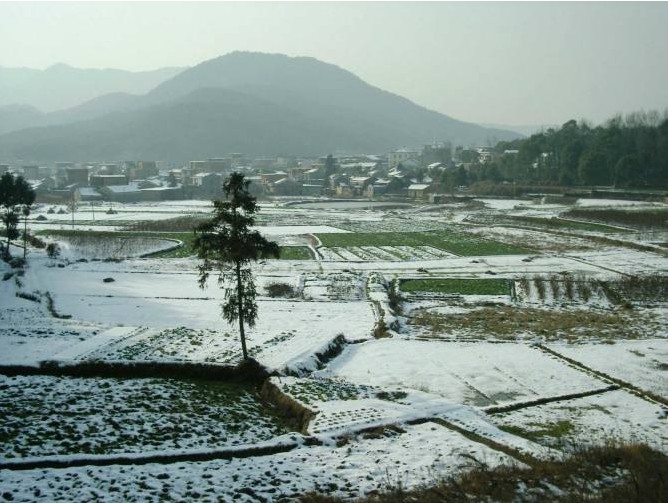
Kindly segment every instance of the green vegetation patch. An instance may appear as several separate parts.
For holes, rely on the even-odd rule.
[[[483,238],[470,234],[448,230],[438,230],[425,232],[392,232],[370,233],[348,233],[318,234],[318,237],[324,246],[331,247],[385,246],[431,246],[458,255],[467,256],[490,255],[523,254],[531,253],[529,249]]]
[[[573,424],[567,420],[563,420],[552,423],[530,423],[526,426],[530,428],[524,428],[513,425],[505,425],[499,426],[499,428],[510,433],[521,436],[533,441],[538,441],[547,437],[554,439],[559,439],[569,434],[574,428]]]
[[[446,293],[466,295],[509,295],[511,291],[511,280],[494,278],[495,279],[473,279],[446,278],[442,279],[413,279],[404,281],[399,285],[402,292],[431,292]]]
[[[568,340],[595,339],[604,339],[612,341],[616,339],[635,339],[652,335],[661,325],[651,315],[638,312],[579,310],[568,311],[505,306],[476,309],[465,313],[443,314],[425,310],[418,311],[408,322],[413,325],[424,328],[431,337],[449,336],[454,333],[481,339],[493,338],[513,340],[519,337],[543,336],[548,340],[559,340],[563,338]]]
[[[303,379],[290,384],[282,384],[283,391],[305,404],[313,404],[317,402],[324,402],[338,400],[354,400],[367,397],[372,389],[372,387],[357,385],[343,381],[331,379]]]
[[[286,246],[280,248],[280,259],[287,260],[312,260],[313,258],[310,252],[308,247],[302,246]]]
[[[2,416],[0,427],[0,456],[7,458],[35,456],[79,454],[105,454],[229,446],[268,440],[287,431],[280,419],[263,406],[252,386],[217,382],[165,379],[76,378],[41,376],[0,377],[0,409]]]
[[[339,400],[354,400],[370,398],[377,398],[383,400],[396,402],[406,398],[407,393],[400,391],[379,391],[376,387],[354,384],[336,379],[320,378],[315,379],[301,379],[293,381],[290,383],[282,383],[282,391],[290,395],[304,404],[311,405],[321,402],[325,402]]]

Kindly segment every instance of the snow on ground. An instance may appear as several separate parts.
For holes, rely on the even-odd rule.
[[[48,236],[44,236],[47,242],[56,241],[60,248],[60,257],[68,260],[120,258],[141,256],[167,250],[182,245],[181,241],[174,239],[164,239],[145,237],[118,237],[108,236],[104,237],[96,236]]]
[[[588,239],[571,236],[558,235],[553,233],[530,229],[510,227],[495,227],[481,226],[470,228],[470,233],[501,242],[543,251],[587,250],[589,250],[600,247]]]
[[[78,318],[110,325],[122,320],[126,326],[121,330],[106,331],[77,345],[73,341],[67,344],[58,339],[58,332],[40,342],[51,347],[33,355],[31,346],[14,347],[8,363],[21,362],[35,364],[46,355],[66,360],[84,358],[120,360],[203,361],[226,363],[237,363],[241,356],[236,326],[221,321],[219,314],[220,309],[215,301],[202,301],[175,299],[96,298],[92,299],[78,297],[70,298],[60,296],[72,302],[61,302],[59,309],[68,310]],[[375,321],[370,305],[365,302],[321,302],[259,301],[259,316],[255,327],[247,330],[247,341],[250,353],[263,364],[272,369],[288,368],[294,371],[316,368],[315,354],[324,352],[339,334],[350,340],[370,338]]]
[[[6,281],[0,281],[0,298],[2,302],[0,312],[0,364],[32,365],[36,361],[51,358],[54,353],[76,345],[96,335],[102,330],[99,324],[82,322],[78,320],[55,319],[48,314],[42,298],[36,297],[39,302],[18,297],[15,294],[23,290],[15,284],[15,276]]]
[[[570,344],[558,343],[550,344],[549,347],[560,354],[577,361],[593,369],[629,383],[639,388],[667,398],[668,395],[668,339],[653,339],[651,340],[617,341],[613,344]]]
[[[518,451],[537,457],[554,456],[555,452],[525,439],[511,435],[493,425],[484,414],[474,408],[452,403],[434,394],[419,391],[382,388],[366,385],[356,385],[340,379],[314,378],[300,379],[282,377],[271,379],[274,385],[315,413],[308,426],[308,432],[325,440],[330,437],[344,435],[348,432],[366,430],[391,425],[433,419],[440,420],[471,433]]]
[[[329,445],[298,448],[289,452],[268,456],[199,462],[129,466],[119,465],[50,470],[0,471],[0,486],[17,501],[33,500],[37,496],[50,500],[79,501],[83,498],[99,498],[105,500],[141,501],[162,499],[185,500],[197,499],[249,502],[279,500],[283,498],[294,498],[314,490],[334,496],[357,497],[392,486],[412,487],[432,482],[435,476],[449,476],[475,464],[474,458],[493,467],[503,463],[513,463],[512,458],[439,425],[427,423],[406,428],[404,433],[377,438],[359,438],[339,447]]]
[[[488,416],[479,407],[512,404],[605,388],[608,384],[527,344],[430,341],[398,338],[370,339],[376,321],[371,301],[383,293],[367,285],[369,275],[420,277],[515,278],[519,276],[567,272],[608,279],[620,272],[666,272],[666,258],[657,254],[609,248],[583,252],[586,241],[488,225],[471,232],[516,245],[523,240],[550,254],[477,257],[455,257],[431,248],[361,246],[345,250],[321,249],[325,261],[269,261],[256,267],[260,318],[248,334],[250,354],[269,367],[303,377],[281,377],[282,382],[312,387],[310,400],[291,394],[317,412],[308,430],[326,442],[323,446],[302,446],[284,454],[220,461],[0,472],[0,484],[15,500],[60,499],[155,500],[161,498],[257,501],[256,495],[271,501],[313,490],[350,497],[381,489],[389,482],[407,487],[458,473],[469,454],[495,465],[510,458],[434,422],[410,426],[405,421],[419,417],[434,417],[486,439],[538,456],[547,452],[522,434],[546,445],[559,445],[540,435],[546,424],[569,421],[563,438],[572,442],[601,442],[607,434],[666,445],[665,410],[621,390]],[[213,282],[204,290],[198,289],[194,259],[131,259],[119,263],[87,262],[60,267],[33,251],[24,277],[0,282],[0,363],[34,364],[43,359],[75,360],[80,358],[237,362],[240,351],[236,328],[220,321],[221,290]],[[74,379],[2,378],[2,417],[18,403],[34,416],[13,446],[18,455],[41,455],[102,446],[108,453],[179,449],[201,449],[262,440],[272,427],[259,422],[257,440],[232,427],[242,414],[203,392],[201,401],[181,408],[194,417],[196,435],[159,436],[167,430],[183,433],[190,425],[177,408],[193,383],[149,380]],[[556,215],[564,206],[495,199],[486,201],[488,209],[449,207],[438,212],[422,211],[428,207],[372,210],[346,205],[309,207],[261,204],[260,231],[286,243],[307,245],[307,232],[405,232],[449,228],[476,212]],[[550,345],[553,349],[596,369],[665,396],[666,341],[645,340],[611,345]],[[74,215],[92,227],[109,230],[137,221],[206,214],[212,209],[209,201],[178,201],[113,206],[117,213],[81,211]],[[29,293],[51,291],[57,312],[73,316],[70,320],[52,318],[42,303],[15,297],[16,290]],[[305,376],[323,365],[315,356],[341,343],[340,333],[350,344],[322,370]],[[271,282],[289,283],[297,292],[294,298],[268,298],[265,288]],[[463,307],[432,300],[414,301],[408,307],[431,304],[440,312],[454,312]],[[366,436],[351,433],[356,429],[399,422],[400,426]],[[70,215],[47,215],[48,221],[38,225],[68,228]],[[73,411],[61,429],[43,411]],[[494,424],[521,427],[520,436],[501,430]],[[83,436],[90,437],[91,444],[81,448]],[[330,438],[343,434],[337,448]],[[147,437],[146,424],[158,434]],[[54,427],[63,438],[49,436]]]
[[[496,210],[511,210],[520,205],[528,204],[530,202],[526,200],[512,199],[493,199],[477,198],[474,200],[484,203],[488,208]]]
[[[668,258],[659,254],[629,249],[609,248],[604,250],[583,252],[570,252],[565,259],[572,259],[618,273],[639,274],[668,273]]]
[[[291,226],[285,225],[279,226],[258,226],[254,228],[262,234],[270,237],[279,236],[298,235],[322,233],[349,233],[350,231],[345,230],[334,227],[323,225],[295,225]]]
[[[610,199],[601,199],[579,198],[576,203],[577,206],[588,207],[599,207],[597,206],[607,207],[634,206],[657,207],[665,206],[665,204],[642,201]]]
[[[193,261],[174,261],[171,267],[149,267],[161,260],[131,261],[116,263],[89,262],[73,264],[64,268],[52,267],[49,260],[36,258],[21,279],[24,292],[51,292],[58,313],[72,316],[72,320],[54,320],[46,313],[43,305],[15,297],[13,281],[2,282],[1,287],[16,306],[14,310],[2,309],[4,331],[8,336],[0,339],[4,363],[35,364],[46,356],[73,359],[88,357],[111,359],[148,359],[236,363],[240,355],[236,324],[229,325],[220,318],[220,307],[224,293],[213,280],[205,290],[199,290]],[[317,365],[315,354],[325,351],[340,334],[350,341],[370,338],[375,321],[372,308],[365,299],[363,277],[352,273],[337,273],[322,278],[323,293],[304,288],[304,299],[259,297],[259,317],[255,326],[247,329],[249,349],[258,360],[272,369],[290,368],[295,371],[313,368]],[[258,292],[262,295],[266,284],[283,281],[299,289],[301,275],[269,272],[258,277]],[[24,333],[30,334],[24,341],[36,341],[35,318],[38,326],[84,326],[87,330],[77,330],[63,341],[62,330],[51,329],[40,334],[40,350],[21,340]],[[108,332],[102,329],[124,325],[126,330]],[[26,319],[25,309],[33,309],[32,319]],[[113,278],[114,282],[104,282],[104,278]],[[316,300],[307,300],[315,293]]]
[[[276,417],[268,415],[250,386],[244,387],[222,383],[203,383],[165,379],[115,379],[38,376],[0,377],[0,411],[2,411],[0,461],[15,458],[78,454],[107,454],[202,448],[218,448],[267,440],[288,432]]]
[[[583,392],[605,387],[604,383],[582,372],[575,370],[554,358],[526,344],[518,343],[467,343],[395,339],[381,339],[347,347],[342,354],[316,375],[343,378],[354,383],[390,387],[400,387],[436,394],[453,402],[480,406],[531,401],[539,398]]]
[[[651,403],[624,390],[614,390],[591,396],[546,404],[488,416],[489,420],[501,427],[508,427],[511,431],[526,434],[542,444],[576,450],[584,445],[598,445],[606,441],[618,441],[646,443],[652,447],[668,453],[668,430],[666,426],[667,408]]]

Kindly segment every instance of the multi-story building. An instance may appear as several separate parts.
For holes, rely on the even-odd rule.
[[[418,160],[420,154],[418,151],[412,150],[406,148],[402,148],[389,153],[388,156],[388,165],[389,169],[397,168],[398,164],[403,163],[410,160]]]
[[[39,178],[39,166],[37,165],[25,165],[22,167],[23,173],[23,178],[29,180],[38,180]]]
[[[80,187],[87,187],[89,184],[89,167],[66,167],[65,170],[66,176],[66,180],[67,185],[75,184]]]
[[[99,174],[95,175],[91,175],[89,179],[90,181],[90,185],[94,187],[98,187],[119,186],[128,185],[128,178],[124,175],[102,175]]]

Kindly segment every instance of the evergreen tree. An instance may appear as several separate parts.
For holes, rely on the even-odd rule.
[[[205,288],[211,270],[216,270],[218,274],[218,284],[225,289],[225,300],[222,306],[222,316],[229,324],[238,321],[244,361],[248,359],[244,323],[253,328],[258,312],[255,283],[250,264],[262,258],[279,257],[279,248],[277,243],[269,241],[258,232],[251,229],[255,222],[255,214],[257,210],[256,198],[249,193],[248,188],[250,181],[244,179],[244,175],[234,172],[226,179],[223,186],[227,201],[214,200],[214,215],[210,220],[199,225],[195,230],[194,248],[199,258],[204,260],[198,268],[200,288]]]
[[[18,238],[19,234],[18,230],[19,214],[23,208],[29,208],[33,203],[35,199],[35,194],[32,188],[23,177],[15,177],[10,173],[4,173],[0,179],[0,209],[1,213],[0,218],[5,227],[6,243],[4,253],[5,257],[9,257],[11,240]]]

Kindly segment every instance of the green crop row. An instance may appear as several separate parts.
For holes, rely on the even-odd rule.
[[[466,295],[509,295],[511,290],[510,280],[497,278],[491,279],[474,279],[447,278],[443,279],[412,279],[401,282],[400,287],[401,291],[406,292],[433,292]]]

